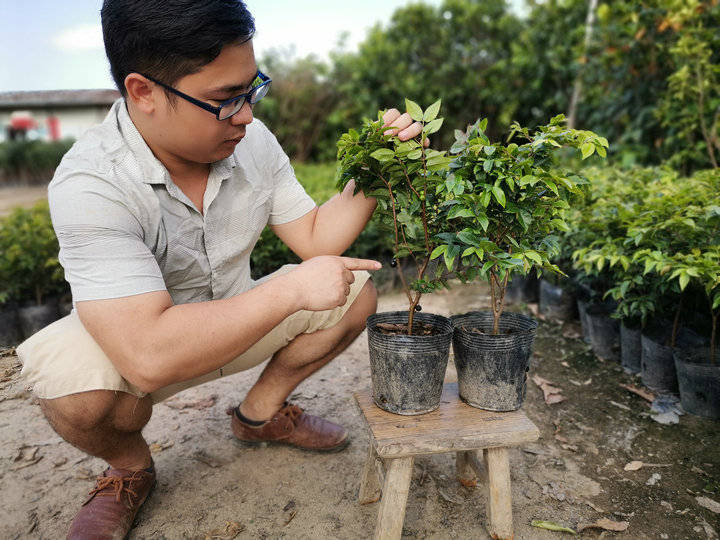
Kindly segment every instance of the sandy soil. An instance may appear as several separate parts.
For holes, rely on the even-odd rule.
[[[546,520],[574,528],[603,518],[630,523],[626,531],[617,533],[588,528],[581,535],[588,537],[695,539],[718,538],[720,515],[699,505],[696,496],[720,501],[720,423],[685,415],[678,425],[664,426],[651,421],[647,402],[619,387],[619,383],[639,382],[622,372],[618,364],[597,360],[576,336],[577,325],[562,326],[546,321],[540,324],[530,376],[538,374],[561,388],[566,400],[547,406],[538,387],[530,381],[524,410],[542,431],[540,441],[510,451],[516,539],[551,539],[565,534],[531,527],[531,520]],[[156,408],[144,435],[152,445],[160,482],[144,508],[129,538],[290,538],[371,538],[379,505],[360,506],[357,502],[358,481],[368,441],[364,425],[351,394],[370,385],[366,338],[363,334],[344,354],[299,387],[291,398],[308,410],[349,426],[354,442],[341,454],[314,454],[280,446],[246,447],[232,439],[225,408],[237,403],[258,375],[257,369],[186,391]],[[17,358],[8,350],[0,360],[0,494],[4,516],[0,522],[0,538],[63,538],[71,519],[104,466],[101,461],[81,454],[52,432],[20,378]],[[421,538],[487,538],[484,490],[463,488],[454,477],[454,456],[447,454],[416,459],[403,536]],[[489,305],[483,287],[459,286],[423,300],[424,311],[448,315]],[[398,293],[381,296],[380,312],[403,308],[403,299]],[[635,459],[654,465],[625,472],[624,465]],[[455,378],[451,360],[446,379]],[[661,475],[653,485],[647,485],[654,474]]]

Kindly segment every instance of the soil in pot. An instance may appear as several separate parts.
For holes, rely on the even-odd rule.
[[[621,363],[625,372],[632,374],[641,372],[641,329],[638,327],[628,326],[623,322],[620,326],[620,337]]]
[[[407,335],[408,311],[373,314],[367,321],[369,351],[373,391],[373,400],[378,407],[389,412],[402,415],[415,415],[430,412],[439,407],[453,330],[450,320],[442,316],[426,313],[414,313],[413,335]],[[423,334],[422,327],[432,327],[431,334]],[[387,328],[398,326],[405,326],[405,331],[398,327],[395,331]],[[378,328],[378,324],[382,324],[384,328]]]
[[[0,347],[13,347],[19,343],[22,339],[16,303],[7,303],[0,305]]]
[[[20,307],[18,311],[20,326],[23,338],[27,339],[35,333],[58,319],[59,315],[58,301],[56,297],[53,299],[49,299],[44,303],[40,305],[33,304]]]
[[[541,279],[539,286],[539,310],[542,315],[549,318],[559,320],[570,320],[574,317],[575,304],[575,300],[571,292],[561,286],[553,284],[545,279]]]
[[[466,314],[450,317],[454,327],[453,341],[454,359],[457,371],[459,392],[461,399],[473,407],[494,411],[512,411],[521,407],[526,393],[526,374],[528,370],[537,325],[536,321],[522,314],[508,312],[502,313],[499,324],[500,334],[492,335],[493,317],[492,312],[471,312]]]
[[[696,415],[714,419],[720,419],[720,363],[717,359],[713,365],[710,360],[710,348],[690,348],[688,349],[675,349],[674,358],[682,406],[685,411]]]
[[[594,354],[602,359],[611,360],[618,360],[620,356],[619,352],[620,344],[620,336],[619,321],[610,316],[614,308],[604,304],[593,304],[586,307],[586,319],[590,328],[589,332],[591,340],[591,346]]]

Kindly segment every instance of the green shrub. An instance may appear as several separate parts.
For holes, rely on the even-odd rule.
[[[74,142],[71,138],[59,141],[50,142],[40,141],[11,141],[0,143],[0,182],[45,183],[49,181],[64,155],[70,148]]]
[[[40,304],[46,296],[61,293],[67,290],[63,270],[58,261],[59,246],[51,223],[47,201],[41,201],[30,209],[17,208],[0,222],[0,301],[33,301]]]

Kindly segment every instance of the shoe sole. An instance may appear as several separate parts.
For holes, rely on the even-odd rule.
[[[326,448],[310,448],[299,446],[294,444],[281,441],[248,441],[239,439],[235,437],[235,442],[241,446],[252,447],[267,447],[268,445],[279,446],[283,446],[297,449],[308,452],[325,454],[328,453],[336,453],[341,451],[348,447],[351,442],[351,438],[348,436],[344,441],[334,447]]]

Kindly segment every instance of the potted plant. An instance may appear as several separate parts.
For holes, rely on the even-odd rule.
[[[533,133],[515,123],[508,141],[512,141],[515,136],[528,142],[492,143],[485,134],[487,120],[478,121],[465,133],[458,131],[451,153],[457,154],[445,182],[437,186],[438,193],[446,197],[441,206],[449,208],[447,219],[454,224],[455,232],[440,233],[442,243],[433,250],[431,258],[443,257],[447,270],[456,269],[463,279],[483,278],[489,283],[491,295],[491,312],[473,312],[453,317],[454,332],[453,345],[461,398],[472,406],[497,411],[515,410],[521,406],[525,392],[525,380],[537,325],[535,320],[522,314],[504,312],[507,283],[513,273],[527,274],[534,270],[539,274],[543,270],[558,274],[564,274],[550,259],[560,251],[556,234],[568,229],[564,216],[573,198],[587,181],[577,174],[557,168],[553,157],[557,149],[565,147],[577,148],[585,159],[595,152],[605,157],[608,141],[591,132],[567,129],[563,115],[559,115]]]
[[[0,245],[6,282],[11,285],[12,296],[19,302],[18,315],[22,336],[26,338],[59,318],[58,303],[58,296],[66,290],[63,271],[58,261],[59,246],[52,227],[47,202],[43,201],[28,209],[18,208],[5,218],[0,229]]]
[[[422,123],[423,129],[417,138],[403,142],[393,135],[386,135],[381,110],[376,121],[366,120],[359,131],[352,129],[341,136],[338,142],[339,175],[338,187],[341,191],[351,179],[355,179],[356,189],[377,199],[380,219],[393,239],[394,258],[391,265],[396,266],[409,304],[407,311],[374,314],[367,322],[374,401],[381,408],[390,412],[406,415],[423,414],[439,407],[452,334],[452,325],[446,317],[421,312],[420,300],[422,295],[448,285],[442,273],[430,273],[430,256],[438,242],[438,235],[445,231],[447,208],[441,205],[443,195],[437,190],[444,180],[442,174],[451,160],[444,152],[426,148],[427,137],[439,129],[443,121],[438,115],[441,103],[437,101],[424,110],[411,100],[406,100],[407,110],[414,120]],[[411,274],[403,270],[404,260],[415,269]]]

